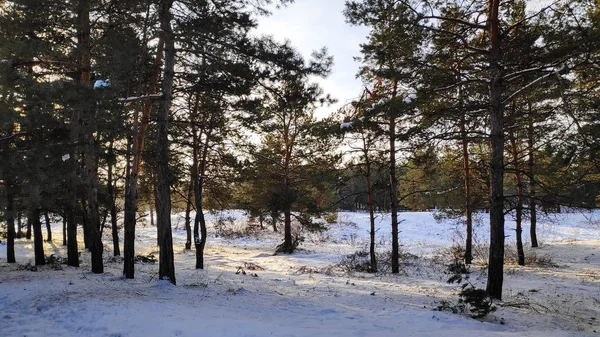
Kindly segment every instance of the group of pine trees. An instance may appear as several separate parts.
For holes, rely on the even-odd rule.
[[[399,271],[400,210],[441,208],[464,216],[466,226],[465,263],[472,261],[472,212],[490,211],[491,234],[487,293],[501,299],[505,235],[504,216],[514,209],[520,264],[524,263],[521,235],[522,219],[529,216],[534,247],[536,212],[564,205],[594,208],[598,189],[599,120],[596,116],[599,63],[600,11],[590,0],[540,2],[533,6],[522,0],[450,1],[347,0],[345,13],[348,23],[370,27],[368,41],[362,45],[360,77],[366,85],[359,98],[327,119],[316,120],[312,112],[319,106],[334,101],[310,80],[330,73],[333,60],[325,50],[316,51],[308,62],[287,43],[253,35],[258,16],[268,14],[269,7],[289,4],[292,0],[217,0],[37,1],[0,1],[0,169],[2,218],[7,230],[8,262],[15,262],[14,241],[25,223],[34,239],[36,264],[44,264],[42,214],[50,237],[49,214],[62,219],[69,266],[79,266],[77,228],[83,228],[85,248],[90,251],[92,272],[103,273],[104,229],[111,230],[113,255],[123,255],[123,275],[134,278],[135,232],[140,212],[149,208],[160,248],[159,277],[176,283],[171,228],[172,210],[185,211],[186,249],[196,249],[196,268],[203,268],[207,231],[204,209],[239,207],[277,232],[281,223],[284,240],[277,250],[292,253],[298,243],[291,223],[310,224],[310,216],[338,208],[368,210],[371,215],[371,270],[377,271],[374,213],[379,210],[391,212],[392,272]],[[121,225],[124,233],[122,252],[119,246]]]

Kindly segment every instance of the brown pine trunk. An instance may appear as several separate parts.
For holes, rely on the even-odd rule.
[[[162,0],[160,4],[159,18],[161,29],[161,34],[165,42],[165,58],[164,73],[162,85],[162,101],[157,120],[157,205],[156,214],[157,212],[157,225],[159,228],[160,249],[159,266],[159,279],[168,279],[171,283],[176,284],[171,222],[171,206],[169,178],[169,149],[168,130],[174,72],[175,52],[174,34],[171,29],[171,16],[170,11],[173,1],[166,0]]]
[[[124,216],[124,264],[123,275],[127,278],[134,278],[135,236],[135,229],[137,208],[138,192],[138,182],[145,140],[152,110],[152,102],[150,101],[145,104],[140,121],[138,121],[138,117],[137,110],[134,117],[134,124],[133,129],[137,131],[133,138],[132,155],[133,156],[130,169],[128,171],[128,178],[126,184]],[[160,75],[163,51],[165,43],[163,33],[159,37],[157,50],[154,63],[154,73],[150,85],[150,94],[156,94]]]
[[[536,183],[534,173],[534,128],[531,103],[529,101],[528,106],[528,160],[529,182],[529,197],[530,219],[530,230],[531,246],[534,248],[538,247],[537,232],[537,221],[536,198]]]
[[[525,266],[525,259],[523,246],[522,239],[522,224],[523,202],[523,198],[522,179],[519,164],[517,142],[513,129],[510,133],[510,137],[513,159],[513,164],[515,172],[517,199],[515,211],[516,219],[516,241],[518,261],[518,265]]]
[[[504,195],[503,191],[504,175],[504,110],[502,99],[503,87],[501,57],[501,38],[499,26],[499,6],[500,0],[489,0],[489,23],[490,45],[489,55],[490,87],[490,124],[491,156],[490,160],[491,174],[490,219],[490,241],[487,284],[486,291],[489,296],[495,299],[502,299],[502,294],[505,234],[504,233]]]
[[[47,242],[52,242],[52,234],[50,220],[49,214],[47,210],[45,210],[44,213],[44,217],[47,233]]]

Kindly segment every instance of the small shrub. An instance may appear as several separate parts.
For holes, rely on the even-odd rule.
[[[324,216],[324,220],[329,224],[333,224],[337,222],[338,218],[338,213],[336,212],[332,212],[334,213],[329,213]]]
[[[476,288],[474,286],[465,284],[462,290],[459,294],[459,304],[465,304],[465,309],[469,311],[471,317],[476,319],[485,317],[490,313],[496,311],[497,308],[493,304],[492,300],[487,294],[485,290]]]
[[[346,272],[365,272],[370,273],[374,271],[371,265],[369,252],[363,251],[359,251],[352,254],[346,255],[338,262],[336,266],[340,268]]]
[[[448,273],[452,276],[446,282],[459,284],[462,283],[458,301],[455,305],[447,301],[442,301],[438,307],[438,310],[450,311],[454,313],[464,313],[469,314],[469,316],[476,319],[485,317],[490,313],[496,310],[491,299],[487,294],[485,290],[474,287],[469,281],[469,277],[470,271],[467,265],[461,260],[456,259],[455,261],[447,266]]]

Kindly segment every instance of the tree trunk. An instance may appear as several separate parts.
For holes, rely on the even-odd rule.
[[[91,253],[91,268],[93,273],[103,273],[103,247],[100,230],[100,222],[98,202],[98,187],[97,160],[94,135],[97,131],[96,118],[96,110],[95,101],[90,83],[91,77],[91,66],[90,5],[89,0],[80,0],[78,4],[78,26],[77,39],[79,62],[79,79],[81,99],[80,104],[82,111],[82,117],[84,124],[82,135],[83,150],[84,156],[82,175],[85,188],[85,198],[87,202],[87,213],[88,217],[86,223],[88,238],[88,247]]]
[[[62,244],[63,246],[67,246],[67,219],[66,214],[63,213],[62,216],[62,239],[63,243]]]
[[[513,130],[511,130],[510,135],[510,139],[512,150],[513,160],[515,172],[517,198],[516,206],[515,210],[516,216],[516,241],[518,260],[518,265],[525,266],[525,259],[523,246],[522,239],[522,224],[523,202],[523,196],[522,179],[519,164],[517,142]]]
[[[375,224],[374,207],[372,194],[371,181],[371,173],[370,164],[367,159],[367,170],[366,177],[367,193],[369,213],[370,227],[370,247],[369,251],[370,257],[371,272],[376,273],[378,269],[377,266],[377,259],[375,249]]]
[[[128,178],[126,184],[124,218],[124,266],[123,273],[126,278],[134,278],[135,236],[135,230],[138,194],[138,182],[143,150],[148,127],[152,110],[152,101],[145,103],[140,122],[138,119],[139,115],[135,112],[133,129],[137,130],[132,147],[133,157],[130,169],[128,171]],[[150,85],[150,94],[156,94],[159,80],[164,46],[164,35],[160,34],[154,64],[154,73]]]
[[[278,231],[277,226],[278,212],[275,210],[271,210],[271,224],[274,232],[277,233]]]
[[[367,203],[369,211],[370,229],[370,246],[369,250],[371,271],[375,274],[378,270],[376,253],[375,248],[375,225],[374,206],[372,190],[371,175],[371,163],[369,157],[369,151],[368,153],[369,144],[366,138],[363,135],[363,153],[365,160],[365,177],[367,197]]]
[[[15,235],[14,206],[13,187],[11,179],[5,179],[6,206],[5,218],[6,216],[7,232],[7,263],[16,263],[15,250]]]
[[[194,180],[190,171],[190,180],[188,188],[187,195],[185,215],[185,223],[186,237],[185,250],[191,250],[192,231],[191,228],[191,216],[192,200],[194,193]]]
[[[16,236],[19,238],[21,238],[23,237],[22,224],[22,214],[19,212],[17,212],[16,215],[17,223],[17,227],[18,227]]]
[[[40,210],[35,205],[31,205],[28,211],[28,223],[32,224],[33,230],[34,243],[35,265],[45,265],[45,260],[43,244],[43,239],[41,223],[40,218]]]
[[[466,122],[464,114],[461,119],[461,124],[460,129],[462,141],[463,171],[464,169],[465,198],[465,209],[466,231],[466,240],[464,260],[465,260],[465,264],[471,264],[473,256],[472,249],[472,239],[473,233],[471,199],[471,175],[469,162],[468,141],[466,129]]]
[[[486,291],[489,296],[495,299],[501,299],[502,295],[504,252],[504,196],[503,192],[504,174],[504,122],[502,97],[503,87],[501,57],[501,37],[499,27],[499,6],[500,0],[490,0],[489,17],[490,49],[489,53],[490,73],[490,121],[491,157],[490,161],[491,171],[490,221],[490,241],[487,284]]]
[[[84,240],[84,249],[89,251],[90,243],[89,220],[88,215],[88,211],[86,205],[85,199],[84,198],[80,198],[80,206],[81,204],[80,213],[82,221],[82,225]]]
[[[534,173],[534,126],[532,112],[532,105],[529,101],[528,106],[528,160],[529,182],[529,198],[530,220],[530,230],[531,246],[534,248],[538,247],[537,232],[537,221],[536,198],[536,183]]]
[[[161,0],[159,15],[161,29],[161,33],[165,42],[165,59],[164,74],[162,86],[163,87],[161,108],[157,120],[157,166],[158,170],[157,179],[157,222],[160,233],[159,279],[168,279],[171,283],[176,284],[172,237],[171,221],[170,216],[171,210],[169,168],[169,145],[168,134],[169,116],[171,104],[171,98],[174,74],[175,50],[174,36],[171,27],[171,16],[170,11],[173,1],[171,0]]]
[[[399,241],[398,234],[399,236],[398,219],[398,180],[396,174],[396,120],[392,112],[389,122],[389,139],[390,161],[390,202],[392,237],[392,255],[391,257],[392,273],[399,273]],[[394,80],[392,97],[396,97],[397,87],[397,81]]]
[[[29,220],[29,214],[27,218],[27,223],[26,238],[27,240],[31,240],[32,238],[32,224]]]
[[[109,158],[107,178],[107,183],[108,195],[110,203],[111,231],[113,243],[113,256],[120,256],[119,238],[118,234],[117,213],[116,202],[115,183],[113,175],[114,168],[116,160],[115,161],[114,145],[114,141],[112,138],[109,145]]]
[[[44,218],[47,231],[47,242],[52,242],[52,234],[50,220],[49,214],[47,210],[45,210],[44,213]]]

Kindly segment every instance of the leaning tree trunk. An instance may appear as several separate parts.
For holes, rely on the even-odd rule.
[[[52,242],[52,234],[50,220],[49,214],[47,210],[45,210],[44,213],[44,217],[47,233],[47,240],[48,242]]]
[[[499,27],[499,6],[500,0],[490,0],[489,17],[490,48],[489,53],[490,89],[490,122],[491,156],[490,160],[491,174],[490,217],[490,241],[487,284],[486,291],[489,296],[495,299],[501,299],[502,295],[505,233],[504,232],[504,195],[503,191],[504,175],[504,111],[502,99],[503,87],[501,56],[501,37]]]
[[[531,246],[534,248],[538,247],[537,232],[537,221],[536,198],[536,184],[534,172],[534,126],[532,112],[532,106],[530,102],[528,104],[528,161],[529,183],[529,197],[530,219],[530,230]]]
[[[17,226],[17,232],[16,236],[17,238],[21,238],[23,237],[22,226],[22,215],[20,212],[16,212]]]
[[[511,130],[510,135],[510,139],[512,150],[513,161],[513,165],[515,170],[515,177],[517,185],[517,200],[515,209],[516,221],[516,244],[517,248],[518,264],[522,266],[525,265],[525,259],[522,238],[522,224],[523,202],[523,197],[522,178],[519,165],[519,161],[517,143],[513,130]]]
[[[169,144],[168,135],[169,115],[171,104],[171,98],[174,74],[175,50],[174,35],[171,29],[171,15],[170,11],[173,1],[171,0],[162,0],[160,4],[159,18],[161,29],[161,33],[165,42],[165,58],[164,73],[162,87],[162,102],[157,121],[157,165],[158,169],[157,178],[157,224],[159,228],[160,234],[159,279],[168,279],[171,283],[176,284],[171,223],[171,207],[169,177]]]

